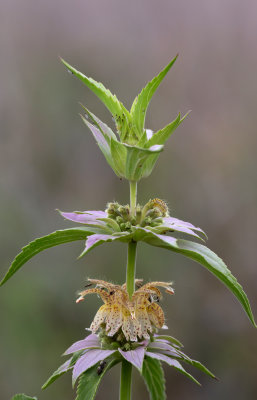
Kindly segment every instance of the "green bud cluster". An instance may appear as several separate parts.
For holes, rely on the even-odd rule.
[[[148,226],[155,227],[162,224],[163,220],[162,218],[169,216],[167,204],[162,200],[156,198],[148,201],[144,206],[138,204],[136,207],[136,211],[134,216],[131,215],[131,211],[129,205],[123,206],[116,202],[108,203],[106,210],[108,217],[116,221],[122,231],[131,232],[133,226],[147,227]]]
[[[124,335],[121,328],[118,331],[115,335],[111,337],[107,335],[106,329],[106,325],[104,322],[101,326],[101,329],[98,335],[101,344],[101,348],[106,349],[112,349],[114,350],[120,348],[123,350],[127,351],[135,349],[140,341],[136,343],[127,340]],[[151,341],[153,340],[153,336],[151,334]]]

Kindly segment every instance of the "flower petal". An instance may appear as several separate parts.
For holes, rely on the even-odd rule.
[[[99,341],[98,336],[94,334],[91,334],[88,336],[83,340],[78,341],[76,342],[65,351],[64,355],[72,354],[72,353],[92,347],[99,347],[100,345]]]
[[[81,374],[94,365],[100,361],[104,360],[106,358],[115,352],[117,350],[111,350],[91,349],[93,350],[89,350],[82,356],[79,359],[76,363],[73,369],[73,375],[72,379],[73,385],[74,385],[77,379]]]
[[[134,350],[128,351],[124,351],[119,348],[120,349],[118,349],[120,353],[124,358],[138,369],[141,371],[142,369],[145,352],[145,348],[140,346],[141,347],[138,347]]]

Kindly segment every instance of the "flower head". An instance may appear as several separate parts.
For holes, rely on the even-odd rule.
[[[139,339],[149,339],[151,334],[163,327],[165,319],[162,308],[157,304],[162,297],[159,287],[165,288],[165,291],[170,294],[175,294],[171,286],[171,282],[150,282],[142,285],[142,280],[136,280],[136,284],[140,286],[134,293],[130,299],[126,289],[126,284],[121,286],[100,280],[93,279],[89,279],[90,283],[97,286],[80,292],[77,302],[81,302],[86,295],[94,293],[99,294],[104,303],[97,312],[89,330],[95,333],[102,329],[106,332],[107,336],[113,337],[116,334],[121,334],[126,341],[136,342]]]
[[[65,212],[60,213],[66,219],[83,224],[86,229],[90,229],[91,233],[88,236],[85,248],[79,257],[81,257],[95,247],[106,242],[119,241],[123,242],[138,241],[143,241],[155,246],[162,246],[163,242],[167,242],[171,246],[176,247],[176,238],[165,235],[171,232],[177,232],[190,235],[202,240],[202,236],[206,237],[205,233],[198,227],[196,227],[190,223],[169,216],[169,211],[166,203],[160,199],[156,198],[148,201],[144,206],[137,204],[135,215],[132,215],[129,205],[123,206],[116,202],[108,203],[105,211]]]

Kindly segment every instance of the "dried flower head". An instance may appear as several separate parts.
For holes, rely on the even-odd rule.
[[[80,292],[77,302],[83,301],[86,295],[93,293],[99,294],[104,303],[97,312],[90,328],[95,333],[103,326],[108,336],[113,336],[118,332],[120,328],[127,341],[136,341],[143,338],[149,339],[151,334],[157,329],[163,327],[165,319],[162,308],[157,304],[162,297],[161,292],[158,287],[164,287],[167,293],[174,294],[174,291],[171,286],[171,282],[150,282],[143,285],[136,290],[130,299],[126,289],[126,284],[121,286],[100,280],[93,279],[89,279],[89,282],[97,286]],[[136,285],[141,285],[143,280],[136,280]]]

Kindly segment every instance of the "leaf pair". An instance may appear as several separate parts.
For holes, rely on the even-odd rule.
[[[80,240],[84,240],[86,244],[81,256],[103,243],[119,241],[125,243],[130,242],[131,240],[144,242],[150,245],[164,248],[176,253],[179,253],[197,262],[206,268],[222,282],[236,297],[241,304],[252,324],[256,326],[248,298],[242,287],[235,278],[222,260],[212,251],[205,246],[201,244],[187,240],[177,238],[161,233],[160,228],[166,232],[176,231],[199,237],[195,231],[202,232],[200,228],[196,228],[192,224],[170,217],[163,219],[164,223],[159,227],[142,227],[138,226],[132,227],[132,231],[128,232],[115,231],[115,221],[110,219],[103,211],[91,211],[82,213],[61,213],[65,218],[82,224],[81,228],[74,228],[56,231],[51,234],[35,240],[23,248],[14,260],[2,281],[0,287],[31,258],[38,253],[48,248],[64,243]]]

